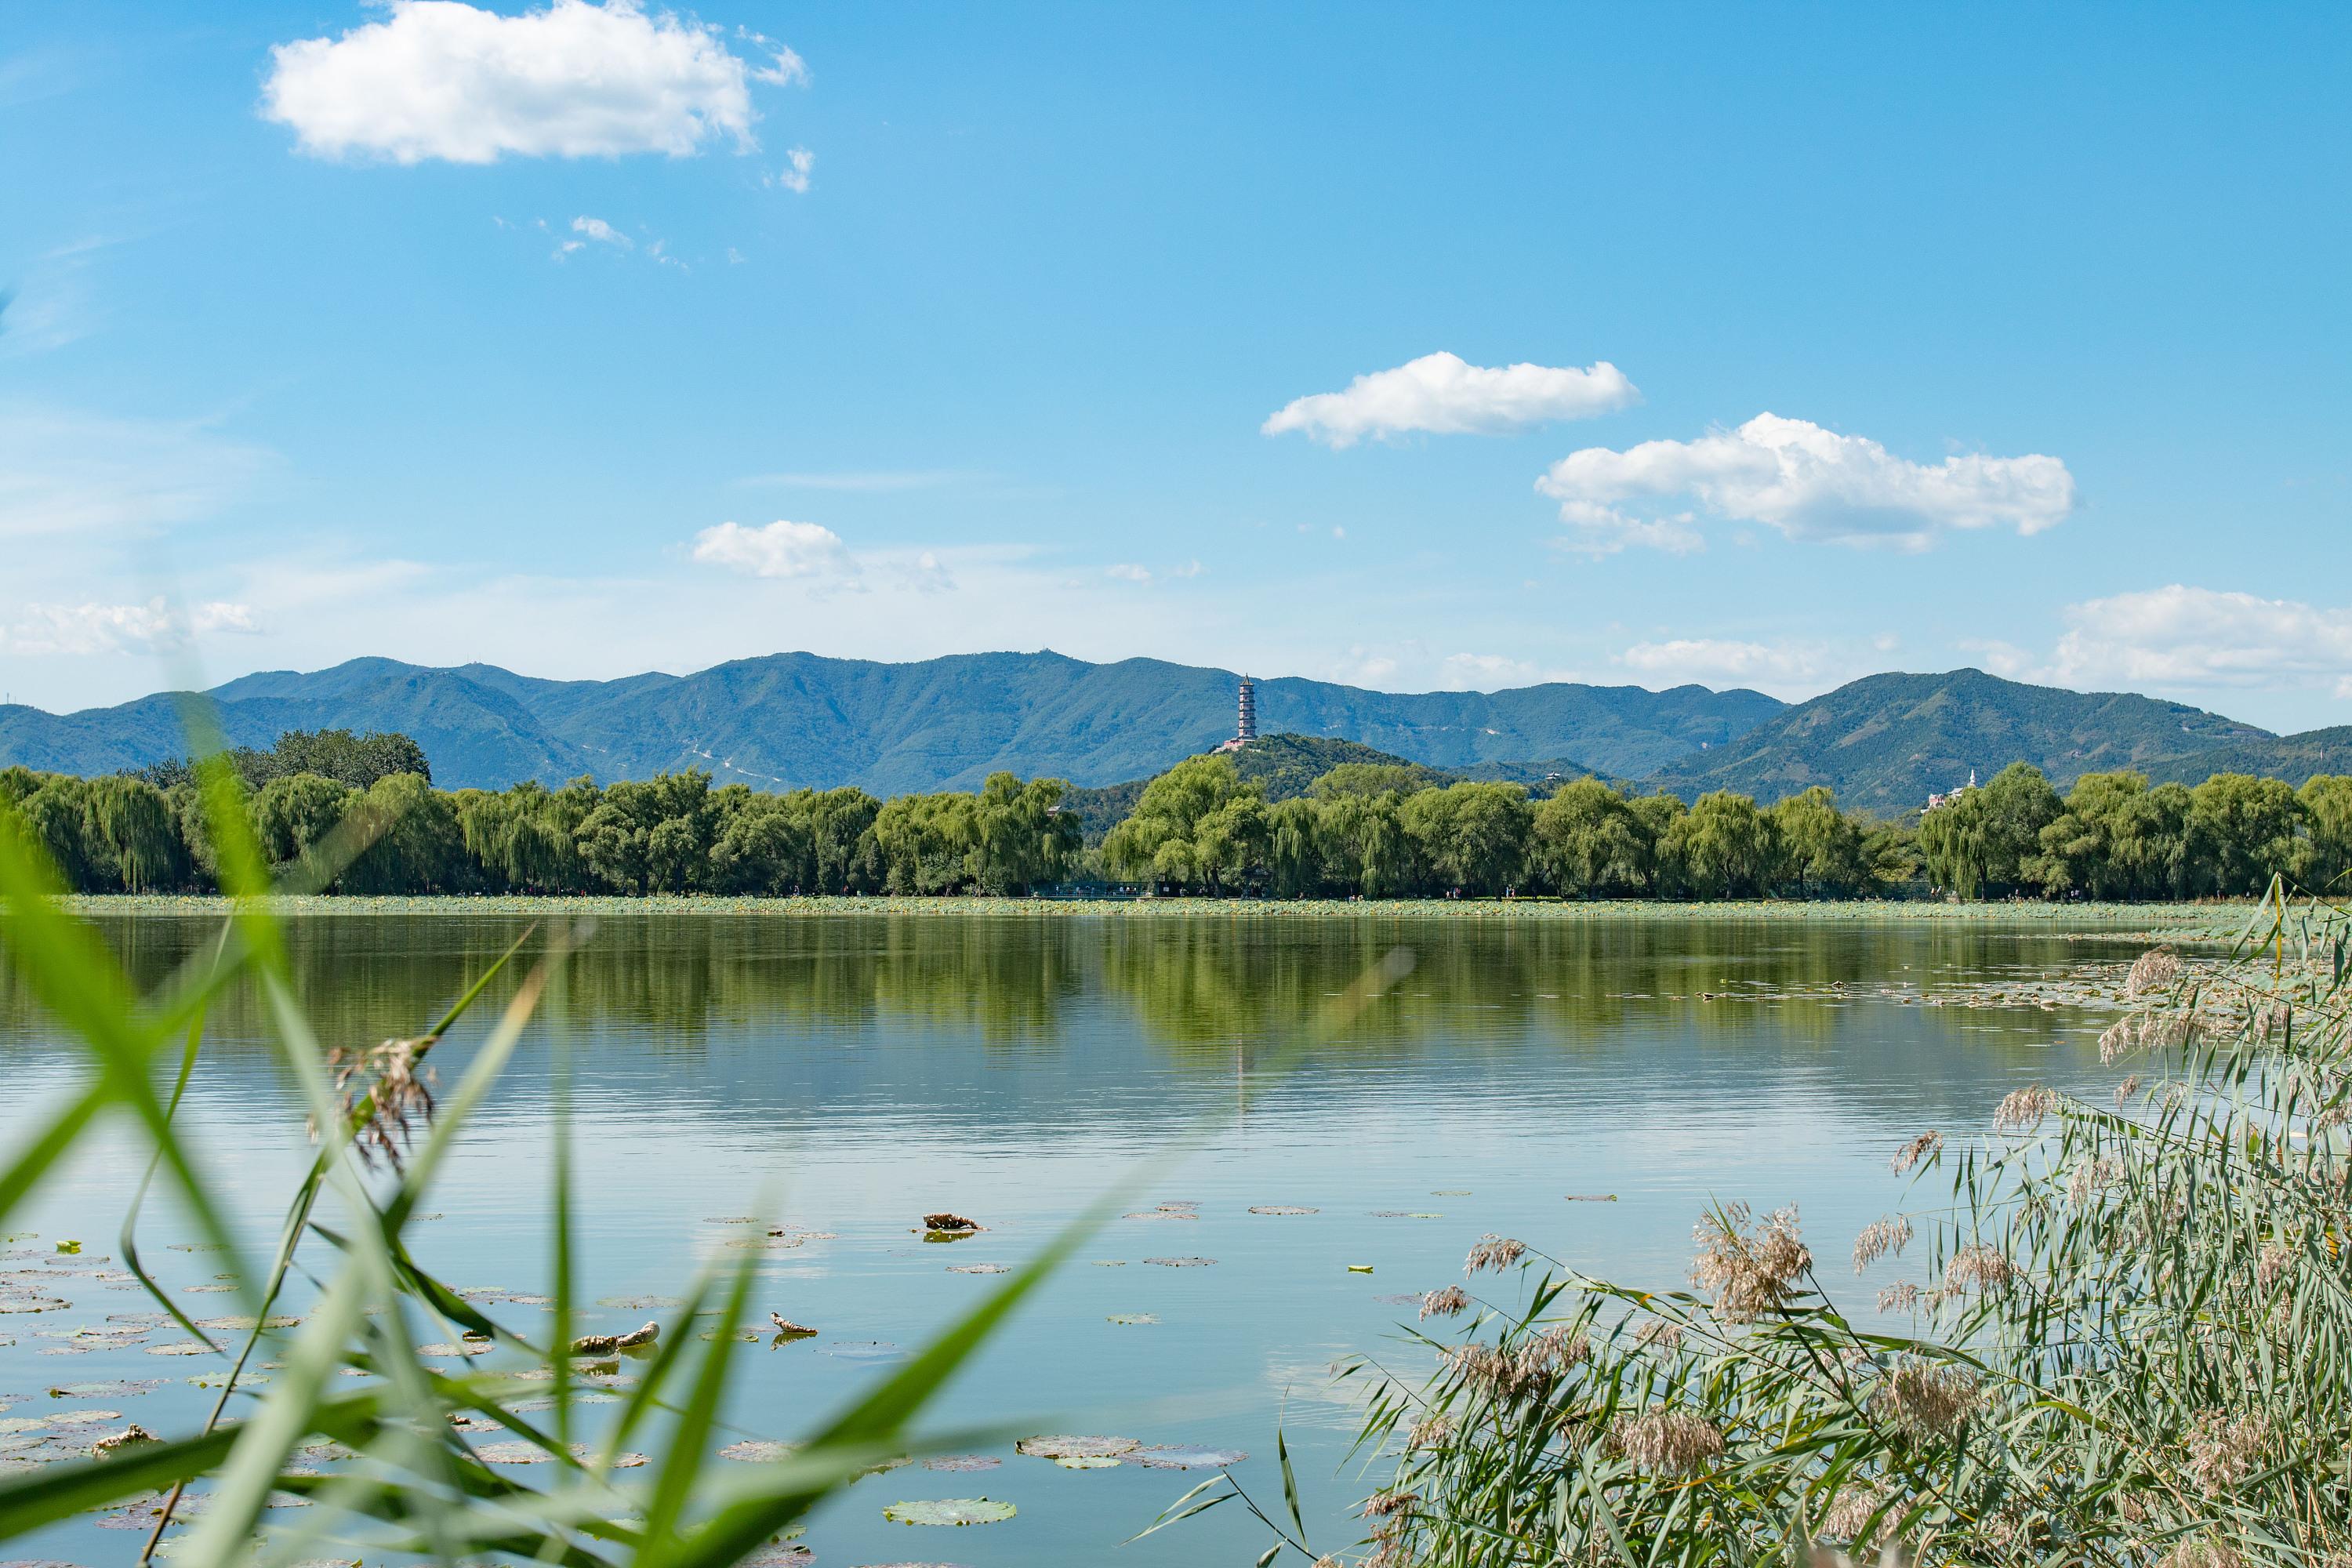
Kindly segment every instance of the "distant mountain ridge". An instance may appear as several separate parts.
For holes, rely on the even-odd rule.
[[[1827,783],[1847,806],[1883,812],[1916,809],[1928,795],[1963,782],[1972,769],[1987,776],[2014,760],[2033,763],[2063,790],[2084,773],[2135,768],[2147,771],[2228,746],[2277,741],[2270,732],[2193,707],[2128,693],[2086,693],[2005,680],[1970,668],[1940,674],[1888,673],[1863,678],[1769,718],[1717,752],[1683,759],[1643,781],[1687,796],[1725,788],[1768,801]]]
[[[1140,658],[1097,665],[1050,652],[960,655],[917,663],[887,664],[790,653],[723,664],[686,677],[650,673],[612,681],[549,681],[480,664],[442,669],[365,658],[316,672],[263,672],[232,680],[209,694],[231,742],[266,746],[288,728],[400,729],[423,744],[444,787],[499,787],[526,778],[552,784],[585,773],[608,781],[695,765],[762,788],[855,784],[878,794],[973,786],[998,768],[1100,785],[1150,775],[1231,735],[1235,673]],[[1261,728],[1346,740],[1445,770],[1570,755],[1615,775],[1640,776],[1692,750],[1726,743],[1785,706],[1756,691],[1550,684],[1500,692],[1390,693],[1285,677],[1258,682]],[[89,774],[144,764],[184,750],[174,698],[160,694],[114,708],[57,716],[26,707],[0,708],[0,763]]]
[[[1101,665],[1042,652],[979,654],[895,665],[790,653],[733,662],[687,676],[651,673],[609,681],[547,681],[480,663],[443,669],[366,658],[312,673],[267,672],[230,681],[209,694],[231,742],[267,747],[286,729],[402,730],[424,745],[443,787],[499,787],[524,778],[552,784],[586,773],[606,782],[691,766],[761,788],[857,784],[878,795],[975,787],[992,770],[1060,777],[1094,789],[1137,784],[1232,735],[1235,674],[1141,658]],[[1257,682],[1260,731],[1316,742],[1294,759],[1301,768],[1345,742],[1454,776],[1540,783],[1585,772],[1685,796],[1727,788],[1767,801],[1822,783],[1848,806],[1890,815],[1918,809],[1927,795],[2021,759],[2041,767],[2063,790],[2083,773],[2128,767],[2191,784],[2220,770],[2274,774],[2298,785],[2314,773],[2352,773],[2352,725],[2284,737],[2200,709],[2128,693],[2081,693],[1963,670],[1870,675],[1795,706],[1753,691],[1550,684],[1498,692],[1389,693],[1286,677]],[[113,708],[60,715],[0,706],[0,763],[89,774],[144,764],[184,750],[175,698],[163,693]]]

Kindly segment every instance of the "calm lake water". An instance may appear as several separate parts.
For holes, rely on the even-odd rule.
[[[1887,1156],[1922,1129],[1980,1129],[2008,1088],[2101,1086],[2094,1019],[2059,1010],[1915,1005],[1952,986],[2136,952],[2141,943],[2053,932],[2047,921],[1655,918],[1473,920],[1432,917],[759,915],[609,914],[426,1205],[441,1216],[412,1229],[420,1259],[455,1285],[542,1290],[551,1054],[559,1030],[574,1054],[587,1296],[671,1295],[740,1228],[713,1221],[760,1211],[830,1236],[763,1257],[756,1306],[821,1329],[814,1340],[743,1347],[729,1420],[741,1436],[792,1439],[1001,1279],[950,1267],[1019,1263],[1092,1199],[1158,1160],[1132,1202],[953,1386],[937,1419],[1244,1449],[1236,1475],[1275,1502],[1274,1429],[1286,1426],[1319,1551],[1355,1541],[1348,1510],[1367,1486],[1345,1458],[1356,1418],[1328,1369],[1352,1352],[1422,1365],[1399,1340],[1402,1297],[1459,1279],[1463,1254],[1486,1232],[1517,1237],[1579,1268],[1657,1286],[1683,1282],[1692,1223],[1710,1198],[1795,1205],[1833,1289],[1855,1231],[1901,1201]],[[827,1567],[915,1558],[985,1564],[1247,1562],[1265,1542],[1238,1508],[1119,1548],[1205,1471],[1060,1468],[1004,1442],[1000,1469],[952,1475],[914,1466],[859,1480],[811,1521],[805,1539]],[[89,1254],[56,1282],[70,1310],[0,1317],[0,1398],[18,1416],[96,1407],[173,1435],[194,1428],[213,1394],[186,1382],[203,1364],[122,1349],[65,1356],[50,1334],[146,1305],[134,1288],[100,1279],[141,1160],[129,1142],[101,1142],[9,1225],[21,1255],[80,1237]],[[297,965],[327,1042],[362,1045],[423,1028],[528,921],[517,914],[306,915],[290,923]],[[261,1257],[303,1155],[298,1098],[249,1005],[218,1012],[185,1110]],[[9,979],[0,979],[0,1139],[10,1144],[80,1066]],[[209,920],[146,913],[100,921],[137,975],[152,982],[215,929]],[[142,1250],[198,1306],[216,1268],[168,1205],[150,1213]],[[1018,1504],[1011,1521],[948,1531],[886,1523],[889,1502],[984,1495]],[[77,1521],[0,1555],[128,1563],[140,1538]],[[1412,954],[1412,972],[1349,1017],[1346,992],[1392,949]],[[940,1208],[969,1214],[989,1228],[954,1246],[923,1245],[911,1227]],[[56,1400],[42,1391],[69,1382],[152,1378],[166,1384],[138,1395]],[[486,1005],[437,1059],[449,1084],[492,1015]],[[586,1327],[633,1328],[647,1311],[613,1308]],[[1879,1273],[1850,1286],[1863,1311]],[[528,1334],[537,1313],[501,1308]]]

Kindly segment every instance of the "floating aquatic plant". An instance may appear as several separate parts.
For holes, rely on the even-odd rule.
[[[984,1498],[971,1499],[926,1500],[894,1503],[884,1510],[884,1517],[890,1521],[908,1525],[940,1526],[965,1526],[999,1522],[1014,1517],[1018,1510],[1010,1502]]]

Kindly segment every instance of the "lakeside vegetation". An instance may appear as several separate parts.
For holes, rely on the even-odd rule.
[[[2352,1016],[2345,1006],[2352,916],[2273,886],[2268,919],[2227,961],[2196,964],[2159,947],[2142,953],[2124,983],[2130,1008],[2101,1035],[2100,1057],[2121,1078],[2111,1099],[2082,1100],[2039,1084],[2007,1093],[1981,1130],[1927,1127],[1890,1152],[1894,1174],[1950,1185],[1864,1226],[1851,1244],[1852,1272],[1814,1251],[1792,1206],[1759,1216],[1741,1204],[1714,1204],[1697,1215],[1689,1290],[1652,1291],[1579,1273],[1519,1238],[1487,1235],[1465,1257],[1463,1281],[1425,1294],[1412,1337],[1434,1369],[1415,1376],[1391,1352],[1351,1365],[1370,1402],[1359,1447],[1394,1467],[1364,1504],[1363,1568],[1495,1568],[1535,1563],[1762,1565],[1797,1563],[2241,1568],[2352,1563],[2352,1480],[2341,1460],[2352,1435],[2352,1306],[2342,1239],[2352,1227]],[[1178,1500],[1161,1524],[1238,1500],[1303,1559],[1317,1557],[1295,1503],[1285,1518],[1223,1475]],[[1523,1301],[1481,1287],[1488,1274],[1528,1277]],[[1853,1277],[1893,1271],[1882,1289]]]
[[[854,787],[763,794],[693,771],[601,785],[583,778],[560,789],[434,790],[425,756],[404,736],[291,731],[271,751],[231,754],[249,792],[245,817],[273,874],[301,886],[346,894],[1004,896],[1069,888],[1300,900],[1517,896],[1679,900],[1955,897],[2152,901],[2252,896],[2279,875],[2325,888],[2352,873],[2352,775],[2316,775],[2297,791],[2279,780],[2224,773],[2192,787],[2125,772],[2084,774],[2063,797],[2036,767],[2019,763],[1909,823],[1851,813],[1820,785],[1768,805],[1723,790],[1685,801],[1580,779],[1537,801],[1517,782],[1428,783],[1427,770],[1359,762],[1332,766],[1295,796],[1273,801],[1224,754],[1190,758],[1150,781],[1098,844],[1087,845],[1064,782],[993,774],[979,791],[902,795],[885,802]],[[92,779],[0,769],[0,798],[19,812],[71,892],[197,892],[218,886],[218,865],[199,790],[183,764]]]

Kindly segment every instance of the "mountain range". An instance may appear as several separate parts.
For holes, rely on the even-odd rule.
[[[694,766],[761,788],[856,784],[878,795],[971,787],[998,768],[1099,787],[1144,778],[1231,735],[1236,674],[1143,658],[1097,665],[1044,651],[962,655],[900,665],[788,653],[737,661],[685,676],[651,673],[606,681],[543,680],[481,663],[444,668],[362,658],[319,672],[263,672],[230,681],[205,693],[230,742],[267,747],[286,729],[398,730],[421,742],[443,787],[498,787],[527,778],[552,784],[584,773],[607,781]],[[1260,731],[1348,741],[1454,775],[1528,781],[1589,772],[1685,794],[1726,787],[1767,799],[1825,783],[1849,805],[1886,812],[1915,808],[1927,794],[2022,758],[2042,767],[2061,787],[2084,772],[2126,766],[2191,782],[2225,768],[2300,779],[2315,772],[2352,772],[2352,726],[2284,737],[2201,710],[2139,696],[2025,685],[1969,670],[1871,676],[1794,706],[1753,690],[1548,684],[1496,692],[1391,693],[1287,677],[1257,683]],[[0,705],[0,763],[90,774],[144,765],[184,752],[178,696],[160,693],[115,707],[62,714]]]

